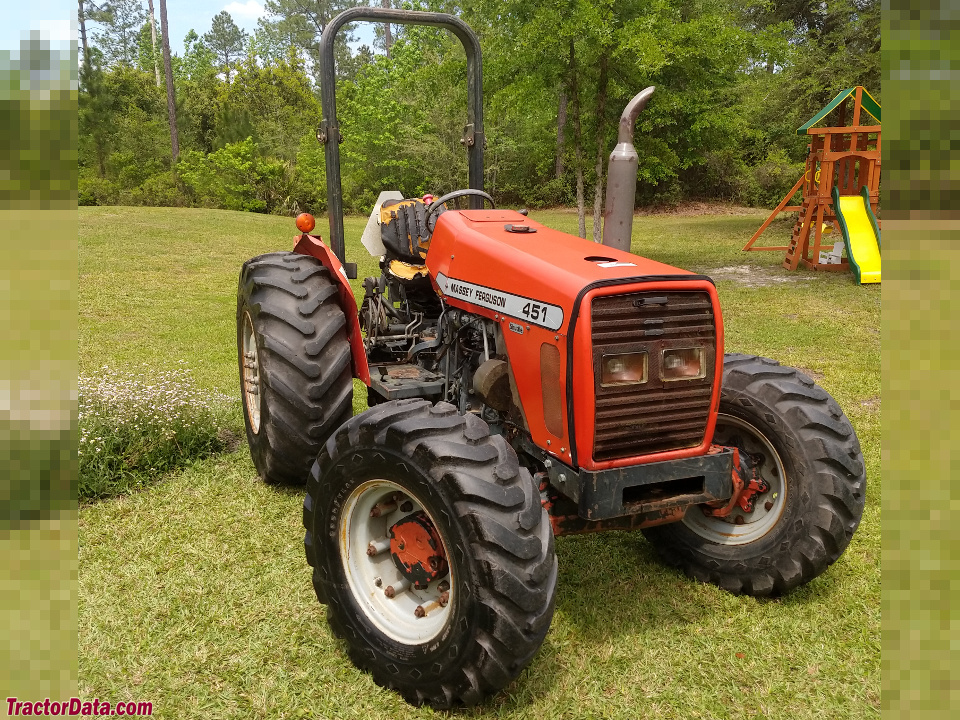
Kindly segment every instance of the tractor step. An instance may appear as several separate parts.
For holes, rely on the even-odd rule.
[[[388,400],[421,397],[431,399],[438,399],[443,391],[444,380],[442,375],[430,372],[419,366],[411,364],[390,364],[386,365],[371,366],[370,370],[371,378],[371,388]]]

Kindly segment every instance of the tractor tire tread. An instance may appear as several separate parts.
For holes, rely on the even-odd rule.
[[[248,441],[258,473],[267,483],[302,484],[326,439],[352,412],[353,388],[350,345],[346,332],[346,318],[339,304],[338,289],[328,269],[316,258],[289,252],[274,252],[252,258],[242,265],[238,288],[238,344],[242,314],[249,311],[258,340],[261,396],[261,429],[254,434],[245,408]]]
[[[782,459],[795,475],[793,492],[799,493],[794,518],[780,521],[764,538],[742,546],[718,546],[699,536],[680,522],[643,530],[664,560],[696,579],[715,584],[731,592],[761,596],[780,595],[822,573],[839,558],[849,544],[863,513],[866,477],[860,446],[854,429],[835,401],[806,375],[767,358],[738,354],[725,356],[723,384],[721,390],[721,412],[751,416],[755,425],[765,423],[780,442]],[[767,543],[762,554],[754,546]]]
[[[313,573],[318,599],[328,604],[328,622],[335,633],[347,641],[351,660],[372,673],[377,684],[395,687],[409,702],[443,708],[474,704],[513,681],[537,651],[546,636],[553,613],[557,571],[552,530],[530,473],[519,466],[513,449],[474,415],[460,416],[452,405],[413,399],[382,403],[344,423],[327,441],[310,474],[304,506],[305,546],[309,563],[317,568],[326,562],[312,534],[320,519],[317,513],[323,505],[324,475],[349,458],[351,450],[400,455],[434,482],[448,502],[447,517],[460,524],[469,547],[449,549],[452,562],[471,562],[476,584],[472,591],[479,607],[477,625],[451,667],[415,680],[390,672],[390,663],[357,642],[353,623],[364,621],[346,610],[342,603],[328,601],[336,593],[320,573]],[[535,506],[540,522],[530,524],[531,506]]]

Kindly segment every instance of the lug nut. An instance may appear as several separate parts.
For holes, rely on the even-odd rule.
[[[377,588],[382,587],[382,578],[378,577],[374,579],[374,583]]]
[[[445,607],[449,601],[449,590],[441,593],[438,599],[438,603],[441,607]]]
[[[734,521],[736,525],[743,525],[745,521],[742,515],[737,515]]]
[[[764,506],[766,511],[770,511],[771,510],[773,506],[773,502],[771,501],[767,501]]]
[[[402,578],[384,589],[384,593],[387,598],[393,598],[398,594],[410,588],[410,582],[406,578]]]
[[[370,510],[370,517],[380,517],[394,511],[397,506],[396,502],[392,501],[378,503]]]
[[[448,592],[450,588],[450,585],[448,581],[444,580],[439,583],[438,588],[439,592],[444,593]]]
[[[413,505],[411,501],[407,500],[399,507],[402,512],[411,512],[413,509]]]
[[[390,541],[386,539],[370,542],[366,551],[367,556],[373,557],[389,550],[390,546]]]
[[[415,617],[419,618],[423,618],[426,614],[425,610],[422,605],[418,605],[415,609],[414,613]]]

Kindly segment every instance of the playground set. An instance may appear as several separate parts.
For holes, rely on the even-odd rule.
[[[881,107],[861,85],[842,91],[816,115],[796,131],[810,136],[805,172],[744,247],[744,251],[786,251],[782,266],[792,271],[801,266],[812,270],[853,272],[859,283],[879,283],[881,279],[880,224],[876,217],[879,195],[881,156]],[[789,246],[754,246],[758,239],[781,212],[799,212]],[[823,249],[824,235],[831,233],[835,227],[839,230],[844,242]],[[789,201],[802,188],[801,205],[788,205]],[[825,119],[833,120],[827,127],[814,127]],[[877,124],[862,124],[867,119],[873,119]],[[841,247],[846,248],[846,259],[841,256]]]

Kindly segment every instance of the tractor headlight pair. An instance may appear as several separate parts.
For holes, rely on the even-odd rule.
[[[635,352],[606,355],[601,356],[601,387],[607,387],[640,384],[648,381],[648,352]],[[704,352],[703,348],[672,348],[662,350],[660,366],[660,373],[662,381],[668,381],[703,378],[705,374]]]

